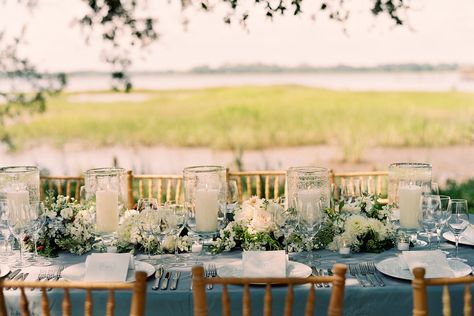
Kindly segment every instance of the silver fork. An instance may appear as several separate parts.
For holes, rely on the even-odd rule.
[[[40,270],[40,272],[37,277],[36,280],[36,281],[40,281],[47,278],[47,272],[46,274],[45,270]],[[34,288],[29,289],[32,291],[36,289]]]
[[[385,286],[385,284],[382,279],[378,274],[374,263],[373,261],[369,261],[368,263],[367,261],[368,271],[368,272],[374,276],[377,282],[381,287]]]
[[[359,273],[358,269],[356,265],[349,265],[349,271],[352,276],[356,278],[363,287],[366,287],[367,285],[367,281],[363,280],[359,274]]]
[[[56,272],[57,273],[53,273],[53,276],[50,280],[48,277],[48,280],[58,281],[61,277],[62,271],[64,270],[65,266],[63,265],[61,266],[59,266]],[[49,291],[50,291],[53,289],[51,288],[46,289]]]
[[[359,269],[362,276],[365,277],[368,282],[373,287],[375,287],[377,285],[376,282],[374,282],[368,273],[368,268],[366,264],[367,263],[359,263]]]
[[[207,277],[212,278],[217,276],[217,270],[215,264],[209,264],[207,269],[206,276]],[[210,290],[213,289],[213,284],[208,284],[206,288]]]

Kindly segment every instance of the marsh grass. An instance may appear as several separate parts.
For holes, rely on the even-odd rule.
[[[370,146],[442,146],[471,143],[474,118],[474,94],[454,92],[344,92],[294,86],[274,86],[270,87],[241,87],[167,91],[138,91],[149,96],[147,101],[131,102],[99,103],[95,102],[77,103],[71,101],[72,94],[64,94],[48,100],[48,107],[45,114],[35,116],[26,122],[13,125],[9,129],[18,145],[34,142],[44,141],[59,145],[75,141],[94,146],[115,144],[132,145],[207,146],[215,148],[238,150],[285,146],[299,146],[325,144],[342,146],[346,161],[358,161],[363,151]],[[90,92],[89,94],[110,92]]]

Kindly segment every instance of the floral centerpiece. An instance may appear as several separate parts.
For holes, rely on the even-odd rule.
[[[94,205],[83,205],[78,203],[72,198],[61,196],[56,197],[49,196],[44,200],[45,212],[43,215],[44,224],[37,236],[39,236],[37,246],[38,253],[45,256],[54,256],[61,250],[80,255],[91,250],[93,248],[95,240],[94,229]],[[28,238],[24,241],[29,248],[34,248],[32,238]]]
[[[363,251],[370,252],[380,252],[394,246],[394,241],[396,236],[395,229],[389,220],[390,210],[387,206],[383,206],[377,202],[377,197],[371,196],[357,197],[351,204],[333,203],[337,206],[323,211],[328,215],[318,231],[311,239],[305,239],[300,232],[295,228],[285,241],[282,231],[280,221],[285,217],[273,215],[285,212],[289,214],[294,213],[294,209],[284,210],[282,206],[274,202],[254,197],[244,202],[241,208],[235,211],[234,220],[221,230],[215,245],[215,251],[227,251],[237,248],[248,250],[272,250],[283,249],[287,242],[289,251],[299,251],[326,248],[334,251],[338,250],[343,240],[355,252]]]

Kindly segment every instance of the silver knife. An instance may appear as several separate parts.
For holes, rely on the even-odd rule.
[[[311,268],[312,272],[312,275],[315,276],[319,276],[319,272],[317,268],[313,266]],[[323,287],[322,286],[322,284],[320,283],[316,283],[316,286],[319,288]]]
[[[170,272],[168,272],[170,271],[166,272],[163,282],[161,286],[161,290],[165,290],[167,289],[170,276]]]
[[[176,290],[178,281],[180,276],[180,272],[178,271],[176,272],[175,272],[172,278],[172,281],[170,286],[170,290]]]
[[[164,271],[163,267],[161,265],[156,272],[155,275],[156,280],[155,281],[152,287],[152,290],[156,291],[157,290],[160,288],[161,279],[163,275]]]
[[[28,275],[28,273],[20,273],[16,275],[12,280],[12,281],[16,281],[25,280]],[[15,290],[18,288],[14,287],[13,288],[9,288],[7,289]]]
[[[21,272],[21,269],[17,269],[15,270],[14,270],[10,272],[5,276],[5,280],[10,280],[16,276]]]

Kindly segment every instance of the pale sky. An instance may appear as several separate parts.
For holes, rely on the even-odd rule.
[[[158,0],[160,4],[150,7],[148,12],[158,12],[160,39],[146,51],[133,52],[134,70],[183,70],[202,65],[218,66],[224,64],[237,64],[260,63],[290,66],[305,64],[324,66],[341,64],[360,65],[372,65],[384,63],[454,63],[474,65],[474,0],[431,0],[411,1],[418,6],[409,13],[410,27],[393,27],[393,23],[383,18],[374,18],[368,11],[368,0],[347,1],[353,7],[350,20],[346,25],[347,35],[343,33],[341,24],[330,21],[322,15],[314,22],[307,15],[278,17],[272,22],[265,18],[260,11],[251,12],[248,31],[243,30],[239,25],[228,26],[222,22],[223,8],[214,13],[199,13],[191,11],[185,13],[190,19],[188,30],[184,31],[180,21],[183,15],[177,5],[171,5],[163,0]],[[84,42],[84,37],[78,27],[71,27],[71,21],[86,9],[81,0],[39,0],[40,5],[32,14],[19,9],[15,1],[8,1],[7,5],[0,5],[0,31],[7,24],[10,36],[23,21],[29,21],[27,32],[28,47],[22,52],[32,59],[42,70],[55,71],[99,70],[107,71],[111,68],[101,60],[101,42],[94,37],[88,47]]]

